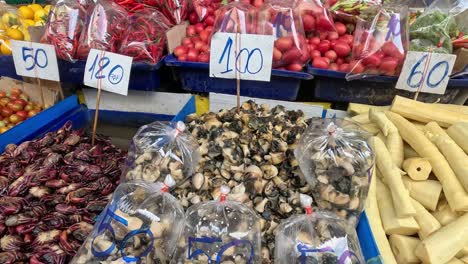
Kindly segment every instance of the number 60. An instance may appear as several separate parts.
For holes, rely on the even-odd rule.
[[[424,76],[423,72],[419,70],[417,70],[421,64],[426,61],[426,60],[428,56],[427,54],[423,55],[420,60],[418,60],[412,68],[407,80],[407,85],[412,88],[418,88],[424,80],[425,77],[427,86],[431,88],[435,88],[437,86],[447,77],[449,68],[449,65],[447,61],[441,61],[437,63],[431,68],[426,76]],[[432,82],[431,79],[432,74],[433,74],[436,69],[441,68],[439,67],[444,67],[443,72],[440,79],[436,82]],[[420,76],[417,82],[413,84],[413,78],[418,75]]]

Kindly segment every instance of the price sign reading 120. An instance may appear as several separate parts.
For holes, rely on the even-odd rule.
[[[413,92],[420,90],[420,92],[439,94],[444,94],[456,59],[456,55],[436,53],[408,51],[403,67],[402,72],[397,83],[396,88]]]
[[[111,92],[123,95],[128,95],[128,87],[132,62],[134,58],[126,56],[94,49],[91,49],[90,53],[89,53],[85,68],[84,80],[84,84],[98,89],[100,84],[101,89]]]
[[[58,68],[56,55],[54,47],[52,45],[12,40],[11,42],[12,54],[17,75],[28,77],[38,78],[55,81],[60,81]]]
[[[210,63],[210,77],[234,79],[239,75],[241,79],[263,81],[270,81],[272,62],[272,55],[274,40],[274,36],[246,34],[226,33],[217,33],[213,35],[211,42]]]

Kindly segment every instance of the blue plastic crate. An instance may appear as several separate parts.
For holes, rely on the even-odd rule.
[[[322,69],[314,68],[308,65],[307,72],[314,76],[314,95],[315,99],[339,102],[348,102],[369,104],[378,105],[387,105],[391,103],[395,95],[399,95],[411,98],[414,96],[414,93],[404,90],[394,89],[399,77],[385,76],[379,76],[358,80],[348,81],[345,79],[346,73]],[[418,101],[430,102],[434,102],[440,99],[440,103],[449,103],[453,101],[461,88],[468,88],[468,80],[464,79],[450,79],[445,95],[422,93],[418,95]]]
[[[13,57],[11,56],[0,55],[0,76],[4,76],[16,79],[21,80],[22,78],[16,74],[16,71],[14,66]]]
[[[294,72],[282,70],[277,70],[273,69],[271,75],[271,82],[266,82],[245,80],[241,80],[241,90],[240,92],[242,96],[282,100],[295,100],[297,96],[302,80],[309,80],[313,78],[310,74],[303,72]],[[196,62],[183,62],[179,61],[172,55],[168,55],[165,59],[166,65],[174,67],[179,76],[182,83],[182,88],[188,91],[195,92],[211,92],[227,94],[236,94],[236,79],[213,78],[209,77],[209,64]]]
[[[130,75],[129,88],[131,90],[156,91],[161,85],[161,80],[160,69],[163,64],[163,58],[157,64],[137,63],[132,64],[132,67]],[[86,61],[82,60],[77,61],[73,63],[67,61],[59,60],[58,64],[60,69],[61,78],[62,82],[78,84],[82,85],[84,76]]]

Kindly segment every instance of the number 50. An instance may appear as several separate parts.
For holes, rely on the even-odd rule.
[[[424,66],[428,56],[429,55],[425,54],[415,64],[412,68],[407,80],[407,85],[412,88],[417,88],[421,86],[422,82],[426,82],[427,86],[431,88],[435,88],[437,86],[447,77],[449,68],[449,63],[446,61],[441,61],[437,63],[429,70],[427,75],[424,75],[423,71],[417,69],[422,65]],[[431,77],[435,70],[440,69],[438,68],[443,67],[442,73],[439,80],[433,82]],[[415,80],[419,80],[415,83],[413,79],[418,76],[420,77]]]

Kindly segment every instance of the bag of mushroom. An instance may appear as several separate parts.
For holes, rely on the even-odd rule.
[[[98,218],[93,230],[72,260],[71,264],[116,263],[169,263],[177,244],[177,240],[184,227],[184,211],[178,200],[167,192],[176,183],[169,174],[163,183],[148,183],[140,181],[133,181],[120,184],[117,188],[110,202]]]
[[[163,122],[154,122],[150,124],[142,126],[136,133],[132,141],[126,162],[126,172],[123,177],[122,182],[129,180],[141,180],[147,182],[154,182],[163,181],[166,175],[170,174],[177,184],[192,176],[198,163],[198,156],[197,152],[198,144],[195,138],[189,133],[185,132],[186,125],[181,121],[175,123]]]
[[[285,220],[278,226],[275,241],[276,245],[275,250],[275,263],[304,264],[302,263],[341,264],[356,264],[365,263],[359,244],[358,238],[356,232],[353,227],[348,225],[346,221],[327,211],[312,211],[312,200],[311,196],[300,194],[301,203],[305,210],[305,214],[297,215],[292,216]]]
[[[185,228],[179,240],[173,263],[181,264],[194,263],[246,263],[250,264],[257,263],[261,263],[261,233],[259,217],[252,209],[241,203],[234,201],[230,201],[228,196],[230,189],[225,184],[219,188],[219,199],[200,203],[192,206],[186,212],[186,221]]]
[[[307,182],[311,185],[312,195],[319,208],[330,211],[347,220],[351,227],[357,226],[359,215],[363,210],[369,187],[370,179],[374,165],[374,153],[368,142],[370,135],[353,122],[341,119],[323,119],[315,118],[304,133],[299,141],[295,150],[295,155]]]

